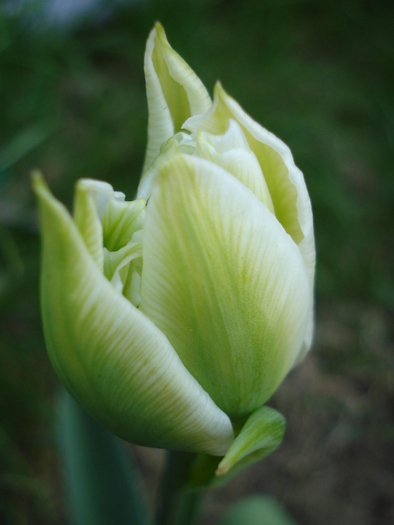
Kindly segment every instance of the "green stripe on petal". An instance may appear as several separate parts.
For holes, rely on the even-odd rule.
[[[187,368],[222,409],[232,417],[244,416],[263,404],[277,387],[296,359],[301,348],[306,328],[309,302],[309,284],[302,258],[296,245],[267,207],[247,188],[221,168],[204,159],[178,154],[160,166],[148,206],[143,234],[143,266],[140,308],[166,335]]]
[[[166,37],[163,27],[157,23],[149,36],[146,47],[144,62],[149,117],[148,128],[148,144],[143,172],[147,170],[155,158],[159,154],[161,145],[180,130],[185,120],[191,116],[203,113],[211,106],[211,100],[207,91],[200,80],[188,65],[171,47]]]
[[[162,332],[112,286],[99,270],[86,248],[78,229],[64,206],[54,199],[42,178],[35,177],[33,184],[40,206],[40,215],[43,241],[42,256],[41,300],[45,336],[49,355],[61,380],[76,399],[99,421],[122,438],[143,445],[197,451],[218,455],[224,454],[233,439],[232,427],[229,418],[216,406],[208,395],[188,372]]]

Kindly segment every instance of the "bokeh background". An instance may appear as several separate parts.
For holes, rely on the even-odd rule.
[[[301,366],[291,373],[270,402],[289,420],[282,448],[207,497],[202,523],[213,524],[231,502],[248,494],[261,493],[274,495],[301,525],[387,525],[394,522],[394,347],[393,212],[394,70],[394,2],[365,0],[201,0],[182,2],[173,0],[59,1],[1,1],[0,6],[0,524],[68,524],[68,517],[56,440],[56,394],[59,384],[46,355],[40,319],[38,291],[39,243],[35,203],[28,181],[31,168],[40,167],[56,195],[70,206],[74,182],[81,177],[104,179],[132,199],[138,182],[146,143],[147,114],[143,73],[143,55],[146,38],[155,20],[162,21],[171,44],[187,61],[211,91],[217,78],[254,118],[289,144],[299,167],[303,170],[313,203],[318,257],[316,288],[316,333],[314,349]],[[146,479],[146,498],[153,500],[163,453],[134,446],[133,454]]]

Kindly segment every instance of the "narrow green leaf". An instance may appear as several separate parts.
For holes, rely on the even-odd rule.
[[[257,496],[253,496],[244,500],[237,504],[219,521],[218,525],[296,525],[296,523],[291,517],[276,500],[270,497]]]
[[[49,126],[44,124],[37,124],[26,128],[0,147],[0,171],[8,169],[36,147],[40,145],[49,135],[51,130]]]
[[[67,494],[70,507],[72,525],[111,525],[118,524],[149,525],[151,521],[140,488],[140,482],[136,471],[122,446],[121,441],[90,417],[85,411],[67,392],[63,391],[59,400],[59,436],[60,446],[66,480]]]

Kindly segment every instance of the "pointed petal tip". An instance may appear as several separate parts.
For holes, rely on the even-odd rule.
[[[167,39],[165,31],[163,26],[160,21],[156,21],[154,25],[153,31],[154,30],[155,30],[159,38],[165,40],[163,41],[167,42]]]
[[[31,174],[31,182],[32,188],[37,198],[40,210],[46,210],[46,214],[47,212],[53,213],[57,216],[61,215],[62,216],[68,215],[68,211],[66,207],[59,201],[56,198],[51,191],[49,186],[45,180],[43,174],[38,170],[34,170]]]
[[[222,82],[219,80],[215,83],[214,90],[214,98],[220,100],[222,100],[228,107],[228,104],[235,103],[239,107],[239,103],[227,92],[223,86]],[[239,124],[238,120],[237,121]]]
[[[214,88],[214,97],[215,95],[219,96],[223,96],[227,95],[228,97],[227,93],[223,87],[222,82],[219,80],[218,79],[215,83]]]
[[[163,26],[160,22],[156,21],[153,29],[150,35],[154,34],[153,39],[155,42],[156,37],[159,44],[161,48],[167,52],[174,53],[178,55],[172,47],[168,40],[165,30]]]
[[[155,38],[155,36],[159,33],[164,33],[165,36],[164,26],[163,28],[162,24],[158,21],[156,21],[153,26],[149,33],[148,37],[148,41]]]

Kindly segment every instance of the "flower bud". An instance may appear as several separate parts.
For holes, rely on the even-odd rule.
[[[283,434],[283,418],[263,406],[289,371],[310,349],[313,329],[313,295],[315,252],[311,205],[303,177],[286,145],[250,118],[217,83],[212,103],[199,78],[169,45],[162,27],[157,24],[149,37],[144,58],[149,114],[147,155],[136,201],[128,202],[107,183],[79,180],[76,188],[74,218],[54,199],[40,176],[33,181],[40,203],[43,243],[42,304],[45,335],[49,353],[57,373],[71,393],[92,415],[121,437],[139,444],[201,452],[222,457],[232,445],[219,470],[226,473],[237,462],[255,456],[257,449],[273,450]]]

